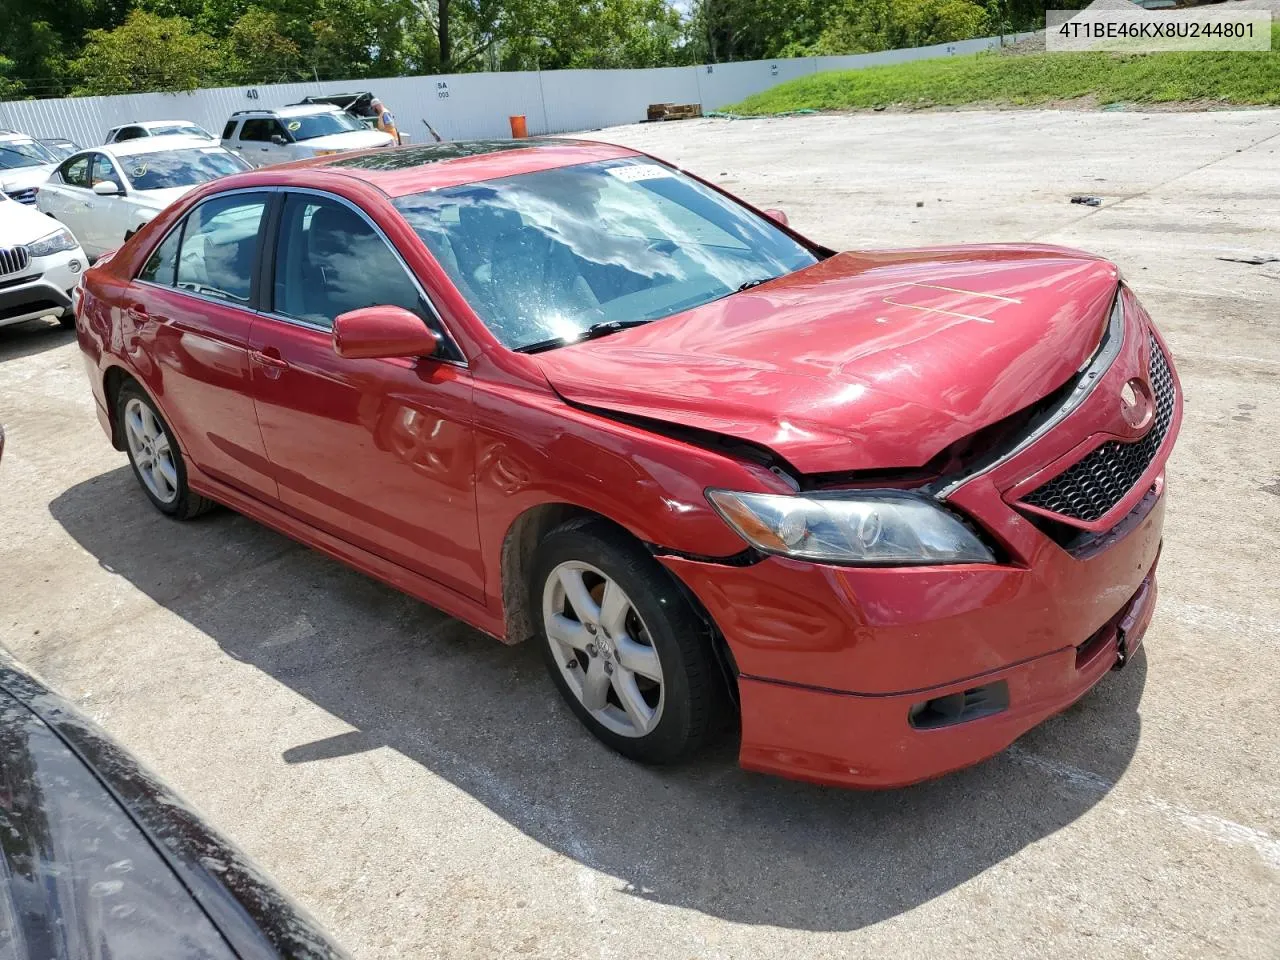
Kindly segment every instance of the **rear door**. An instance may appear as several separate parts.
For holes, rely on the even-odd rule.
[[[262,230],[271,193],[259,191],[221,193],[202,202],[156,247],[131,286],[121,323],[153,365],[143,369],[144,380],[176,432],[184,454],[204,473],[259,499],[274,503],[276,490],[255,415],[251,392],[248,339],[253,321]]]
[[[273,254],[264,267],[272,279],[264,291],[264,314],[252,327],[250,344],[257,415],[283,507],[308,523],[475,599],[484,598],[475,502],[472,380],[460,353],[447,335],[437,358],[343,359],[332,350],[332,325],[337,315],[364,306],[392,304],[414,311],[432,328],[444,333],[421,287],[379,229],[354,206],[327,194],[285,193]]]

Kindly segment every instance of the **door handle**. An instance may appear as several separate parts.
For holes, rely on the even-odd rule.
[[[135,303],[129,305],[126,309],[126,313],[135,324],[144,324],[150,322],[151,316],[144,305],[140,303]]]
[[[289,363],[283,359],[275,348],[268,348],[268,351],[250,351],[250,358],[253,362],[262,367],[264,375],[269,379],[278,379],[283,371],[289,367]]]

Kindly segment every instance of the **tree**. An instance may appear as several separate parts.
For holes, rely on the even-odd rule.
[[[188,21],[180,17],[163,17],[135,9],[122,25],[112,30],[90,30],[81,54],[71,63],[71,71],[80,81],[74,91],[75,95],[105,95],[138,92],[188,90],[223,79],[222,54],[214,40],[206,35],[193,32]]]
[[[287,81],[305,75],[298,45],[290,38],[282,35],[279,16],[258,6],[250,6],[230,27],[228,39],[232,68],[239,81],[245,83],[266,83]]]
[[[989,25],[989,15],[986,8],[970,0],[852,0],[842,6],[814,45],[813,52],[824,54],[841,54],[885,50],[942,43],[986,35]]]

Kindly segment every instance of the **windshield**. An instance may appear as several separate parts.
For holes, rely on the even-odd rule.
[[[150,136],[180,135],[197,136],[207,139],[215,139],[201,127],[193,123],[175,123],[171,124],[153,125],[148,128]]]
[[[118,157],[118,161],[133,189],[141,191],[165,189],[198,185],[217,178],[250,169],[248,163],[219,147],[207,147]]]
[[[0,141],[0,169],[14,169],[52,164],[58,161],[43,145],[34,140]]]
[[[312,115],[303,115],[282,119],[289,133],[295,140],[299,141],[348,132],[366,130],[365,126],[352,116],[343,112],[334,112]]]
[[[510,349],[551,346],[547,341],[579,339],[594,325],[658,320],[815,263],[816,256],[773,224],[714,191],[658,163],[637,157],[576,165],[397,198],[395,204],[495,336]]]

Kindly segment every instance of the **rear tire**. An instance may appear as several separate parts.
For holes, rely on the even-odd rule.
[[[578,520],[554,529],[537,548],[530,585],[530,600],[545,662],[554,684],[581,722],[602,742],[631,759],[648,763],[670,763],[683,760],[710,742],[731,719],[731,705],[707,629],[673,579],[640,544],[608,522]]]
[[[116,416],[125,440],[125,448],[136,478],[143,490],[157,510],[175,519],[186,520],[207,512],[217,504],[193,492],[188,486],[185,462],[175,436],[149,397],[136,382],[129,381],[120,388],[116,404]]]

